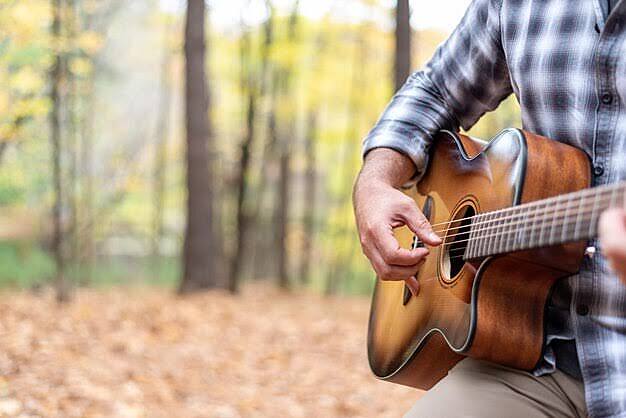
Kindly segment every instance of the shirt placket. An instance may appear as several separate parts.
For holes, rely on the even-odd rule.
[[[597,104],[595,114],[595,128],[591,155],[592,159],[592,182],[594,186],[609,183],[611,174],[610,159],[614,133],[619,114],[619,97],[616,85],[616,68],[618,56],[617,46],[622,28],[625,2],[621,1],[615,8],[607,19],[601,23],[602,30],[597,45],[595,59],[595,71]],[[611,411],[607,410],[609,404],[606,400],[608,391],[606,379],[606,353],[589,319],[594,313],[594,308],[600,301],[594,299],[595,292],[601,284],[600,269],[598,265],[600,261],[598,257],[584,261],[575,296],[575,310],[572,314],[577,316],[574,322],[578,323],[577,340],[582,370],[586,387],[588,407],[591,416],[611,416]],[[590,245],[596,245],[595,239]]]

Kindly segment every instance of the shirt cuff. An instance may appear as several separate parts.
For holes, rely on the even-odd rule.
[[[405,155],[411,159],[416,168],[416,173],[413,180],[419,180],[425,172],[428,162],[428,144],[432,141],[428,141],[421,138],[409,138],[405,135],[395,132],[388,131],[380,132],[375,129],[363,140],[363,158],[370,151],[377,148],[387,148],[392,149]]]

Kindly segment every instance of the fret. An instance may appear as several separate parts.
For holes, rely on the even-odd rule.
[[[530,236],[529,243],[531,248],[538,245],[538,238],[536,241],[535,237],[538,233],[537,222],[537,218],[540,217],[541,210],[540,209],[540,204],[533,204],[533,213],[531,217],[530,224]]]
[[[510,227],[511,219],[511,211],[507,211],[502,214],[500,224],[500,252],[507,252],[507,250],[509,243],[508,235],[508,231]]]
[[[472,222],[470,226],[468,241],[465,253],[465,259],[469,259],[474,258],[474,246],[476,227],[475,227],[477,216],[476,214],[472,219]]]
[[[539,228],[539,244],[541,245],[545,245],[546,240],[544,236],[544,233],[546,229],[546,221],[547,217],[545,215],[547,211],[549,202],[544,202],[542,207],[541,210],[541,225]]]
[[[598,215],[596,207],[597,207],[598,201],[598,197],[599,193],[595,193],[593,197],[593,205],[591,210],[591,214],[589,222],[589,226],[587,229],[587,235],[588,237],[592,237],[595,231],[595,226],[597,223],[597,219]]]
[[[521,249],[525,249],[529,248],[529,240],[531,237],[531,233],[530,235],[532,225],[531,220],[533,215],[529,213],[532,209],[532,205],[527,209],[527,213],[524,219],[522,226],[522,232]]]
[[[489,240],[487,236],[489,233],[488,226],[489,228],[489,222],[491,218],[491,213],[485,213],[482,223],[480,227],[481,233],[480,232],[481,237],[480,244],[480,255],[487,255],[487,249],[489,246]]]
[[[515,221],[515,213],[518,208],[514,207],[511,211],[508,212],[508,218],[505,223],[503,229],[503,234],[505,238],[504,252],[510,252],[513,247],[513,243],[510,235],[514,232],[513,225]]]
[[[522,216],[523,209],[519,208],[518,209],[518,215],[516,219],[516,228],[515,241],[516,245],[515,246],[516,250],[518,250],[522,248],[523,240],[523,222],[519,222],[523,219]]]
[[[548,243],[551,244],[556,244],[555,240],[556,224],[557,216],[561,211],[561,207],[562,199],[558,199],[555,204],[553,209],[549,235],[548,239]]]
[[[493,213],[489,213],[486,218],[486,222],[484,226],[484,236],[483,255],[490,255],[490,246],[492,243],[493,234],[492,231],[493,222],[492,222],[494,214]]]
[[[498,235],[498,244],[496,248],[496,252],[500,253],[504,252],[504,250],[506,243],[504,231],[506,227],[507,221],[508,223],[507,217],[509,216],[509,212],[500,212],[498,215],[498,227],[496,228],[496,232]]]
[[[479,238],[477,250],[477,255],[480,256],[478,257],[483,256],[483,252],[485,240],[484,234],[485,236],[485,226],[487,218],[487,217],[484,213],[481,217],[480,221],[479,230]]]
[[[489,230],[490,239],[489,242],[489,248],[488,250],[490,254],[497,253],[499,248],[499,222],[500,213],[493,213],[492,217],[492,221]]]
[[[566,207],[564,215],[562,219],[561,228],[561,237],[560,242],[565,242],[566,241],[568,236],[567,232],[569,228],[569,214],[573,196],[569,195],[566,201]]]
[[[571,238],[571,239],[576,240],[577,240],[580,235],[581,211],[582,212],[586,198],[585,196],[581,196],[576,213],[576,219],[574,228],[574,232]],[[567,218],[566,217],[565,222],[567,222]]]
[[[517,205],[513,211],[513,217],[510,222],[509,233],[507,247],[507,251],[514,251],[517,247],[515,241],[515,237],[517,236],[517,232],[519,228],[519,224],[518,219],[519,219],[520,209]]]
[[[522,213],[523,211],[519,206],[515,208],[513,221],[512,226],[511,249],[515,251],[520,248],[520,227],[521,229],[520,221],[522,218]]]
[[[493,222],[494,215],[493,213],[489,213],[488,217],[487,222],[485,225],[485,248],[484,252],[486,255],[491,254],[491,250],[493,245],[494,238],[493,229]]]
[[[477,225],[480,221],[481,215],[478,214],[474,216],[471,229],[471,238],[468,244],[470,245],[469,252],[469,258],[476,258],[477,254],[478,232],[479,225]]]

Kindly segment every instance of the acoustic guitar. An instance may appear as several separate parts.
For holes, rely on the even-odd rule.
[[[523,370],[532,370],[541,358],[544,341],[544,311],[555,281],[577,272],[585,252],[592,253],[593,247],[587,248],[587,241],[596,235],[599,216],[608,206],[626,206],[626,185],[622,183],[592,188],[590,163],[585,153],[573,147],[517,129],[506,129],[487,142],[443,130],[435,139],[427,172],[418,183],[405,188],[404,192],[414,199],[444,242],[432,249],[417,274],[421,292],[414,297],[403,282],[377,280],[371,307],[368,335],[368,357],[372,371],[379,378],[422,389],[429,389],[466,355]],[[395,231],[400,244],[406,248],[424,245],[404,226]]]

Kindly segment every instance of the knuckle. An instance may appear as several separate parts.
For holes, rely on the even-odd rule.
[[[384,261],[386,261],[390,264],[399,264],[397,263],[401,261],[401,258],[398,252],[389,252],[387,255],[387,259]]]
[[[386,266],[381,266],[379,270],[379,275],[382,280],[393,280],[392,271],[392,270],[389,266],[385,265]]]
[[[381,255],[384,261],[389,264],[394,264],[395,258],[394,253],[387,248],[383,248],[382,250],[381,248]]]
[[[425,217],[421,216],[416,220],[417,225],[420,229],[429,230],[430,230],[430,224],[428,220]]]
[[[403,195],[399,202],[399,206],[402,210],[407,211],[412,211],[416,209],[415,202],[410,197],[406,196]]]
[[[367,224],[366,224],[363,231],[365,236],[368,237],[372,236],[375,232],[375,228],[374,224],[369,223]]]

